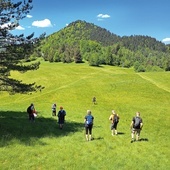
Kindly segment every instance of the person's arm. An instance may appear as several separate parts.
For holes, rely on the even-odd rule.
[[[59,118],[60,116],[60,110],[57,115]]]
[[[130,125],[130,127],[132,130],[134,123],[133,119]]]
[[[143,127],[143,123],[141,121],[140,125],[140,129],[144,128]]]
[[[131,130],[132,129],[134,125],[135,121],[135,116],[134,118],[133,116],[132,121],[130,125]]]
[[[92,123],[94,123],[94,117],[92,115]]]

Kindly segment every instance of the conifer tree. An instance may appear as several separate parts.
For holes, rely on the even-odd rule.
[[[18,35],[14,35],[10,32],[15,29],[19,26],[19,24],[20,20],[24,19],[33,7],[32,2],[32,0],[24,0],[16,2],[17,0],[14,1],[10,0],[0,0],[0,91],[8,91],[11,93],[25,93],[31,91],[35,91],[37,86],[35,86],[35,83],[29,84],[25,84],[20,81],[19,81],[9,78],[10,72],[12,70],[17,70],[21,72],[23,72],[34,69],[38,69],[40,64],[39,62],[35,62],[34,64],[27,65],[23,65],[22,61],[28,61],[30,55],[34,50],[35,47],[39,45],[40,40],[44,38],[45,34],[40,36],[39,38],[34,38],[34,33],[25,37],[24,34]],[[42,86],[38,86],[39,90]]]

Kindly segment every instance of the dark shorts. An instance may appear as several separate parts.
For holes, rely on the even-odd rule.
[[[117,127],[117,123],[112,123],[111,126],[111,130],[115,129],[116,131]]]
[[[56,110],[52,110],[52,115],[55,116],[56,116]]]
[[[140,135],[141,129],[133,128],[132,131],[132,133],[137,134],[139,137]]]
[[[58,120],[59,125],[60,124],[64,124],[65,120],[66,119],[60,118]]]
[[[92,132],[93,124],[89,124],[91,125],[85,125],[85,131],[87,135],[89,133],[91,136]]]

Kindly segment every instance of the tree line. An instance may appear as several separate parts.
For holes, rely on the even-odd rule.
[[[170,71],[170,45],[166,45],[152,37],[135,35],[121,37],[112,33],[105,29],[88,22],[79,20],[71,23],[66,27],[46,37],[45,33],[35,38],[33,33],[25,38],[24,34],[18,35],[14,35],[9,32],[19,26],[19,21],[26,17],[26,16],[33,7],[32,0],[20,0],[16,1],[8,0],[0,0],[0,91],[9,91],[11,94],[16,93],[26,93],[32,91],[40,90],[44,88],[34,83],[30,84],[25,84],[21,81],[18,81],[10,78],[10,70],[16,70],[23,73],[29,70],[39,69],[40,62],[36,62],[37,57],[43,57],[45,61],[54,62],[72,63],[70,62],[81,63],[87,61],[90,66],[99,66],[104,64],[114,66],[126,67],[127,68],[134,67],[135,71],[139,72],[152,71]]]
[[[68,63],[72,62],[79,63],[86,61],[88,61],[90,66],[99,66],[105,64],[115,66],[119,66],[128,68],[130,67],[134,67],[135,71],[139,72],[152,71],[170,71],[170,47],[155,39],[151,37],[138,35],[126,36],[121,37],[110,32],[103,28],[97,26],[91,23],[84,21],[80,20],[73,22],[66,27],[55,33],[47,37],[41,42],[41,46],[35,51],[34,56],[42,56],[46,61],[55,62],[59,62]]]
[[[43,33],[40,37],[36,38],[32,38],[34,37],[34,33],[31,34],[27,36],[24,36],[24,34],[18,35],[13,35],[10,31],[14,29],[19,25],[19,21],[26,17],[26,16],[30,11],[33,7],[32,4],[32,0],[17,1],[5,0],[0,0],[0,91],[7,91],[11,94],[18,93],[25,93],[34,91],[39,90],[43,87],[39,86],[38,86],[34,83],[26,84],[21,81],[20,81],[10,78],[10,71],[12,70],[16,70],[21,72],[25,72],[29,70],[34,70],[39,68],[40,62],[36,62],[29,64],[24,64],[28,61],[30,61],[30,55],[35,49],[39,44],[41,40],[46,36]]]

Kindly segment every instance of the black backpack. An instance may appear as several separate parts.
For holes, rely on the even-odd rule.
[[[113,123],[118,123],[119,121],[119,116],[118,118],[117,114],[115,114],[114,117]]]
[[[134,120],[134,128],[138,128],[139,129],[140,128],[141,118],[139,117],[135,117]]]
[[[30,113],[28,114],[32,113],[31,107],[30,105],[27,109],[27,113]]]
[[[58,118],[59,116],[62,120],[63,117],[63,120],[66,114],[65,110],[60,110],[58,114]]]

